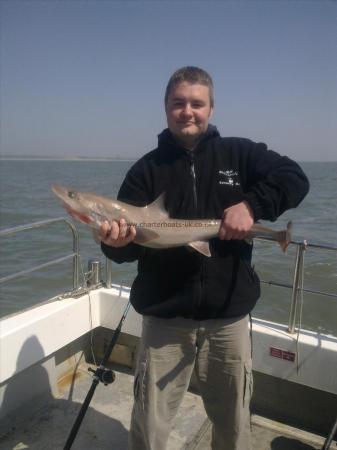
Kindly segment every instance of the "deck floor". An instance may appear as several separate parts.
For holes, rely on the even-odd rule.
[[[79,377],[73,385],[65,387],[60,398],[51,398],[39,412],[22,423],[16,422],[8,433],[0,438],[0,450],[21,450],[25,449],[44,450],[55,450],[62,449],[79,410],[92,382],[92,378],[85,368],[81,368]],[[72,448],[76,450],[127,450],[127,442],[130,417],[133,400],[133,376],[125,370],[115,370],[117,380],[109,386],[98,385],[95,393]],[[188,392],[176,418],[175,425],[169,439],[168,450],[210,450],[210,440],[211,428],[205,414],[201,399],[198,395]],[[323,439],[253,415],[253,450],[317,450],[322,448]]]

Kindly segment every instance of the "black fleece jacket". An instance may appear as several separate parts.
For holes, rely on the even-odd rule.
[[[245,200],[253,210],[255,221],[262,219],[275,221],[285,210],[296,207],[308,192],[309,183],[301,168],[292,160],[267,149],[266,145],[241,138],[222,138],[215,127],[210,125],[207,132],[194,150],[189,152],[178,145],[167,128],[160,134],[158,148],[145,155],[130,169],[119,191],[118,199],[137,206],[143,206],[155,200],[161,193],[165,192],[165,206],[171,218],[186,219],[221,219],[225,208]],[[132,243],[123,248],[112,248],[102,243],[102,250],[107,257],[119,263],[138,259],[138,274],[131,288],[131,303],[140,314],[169,318],[179,316],[200,320],[214,318],[241,316],[251,311],[260,295],[260,283],[251,265],[252,246],[243,241],[223,241],[215,238],[210,241],[211,257],[206,257],[187,246],[160,250],[145,247]]]

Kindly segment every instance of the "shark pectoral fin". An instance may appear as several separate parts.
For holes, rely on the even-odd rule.
[[[159,238],[160,236],[158,233],[152,230],[137,228],[136,236],[134,240],[135,243],[140,244],[146,244],[146,243],[154,240]]]
[[[209,247],[209,242],[207,241],[194,241],[187,244],[187,245],[191,247],[197,251],[205,256],[210,257],[211,257],[211,255]]]

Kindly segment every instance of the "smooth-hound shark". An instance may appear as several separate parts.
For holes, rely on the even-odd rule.
[[[123,218],[129,226],[133,225],[136,229],[136,235],[134,242],[140,245],[153,248],[166,248],[182,246],[189,246],[204,255],[210,257],[209,240],[217,236],[221,225],[221,220],[213,219],[187,220],[170,218],[164,206],[164,194],[162,194],[152,203],[143,207],[138,207],[112,199],[94,194],[81,192],[58,185],[53,185],[52,190],[62,201],[64,207],[71,216],[94,229],[98,230],[105,221],[118,221]],[[278,242],[282,250],[285,252],[291,240],[291,221],[285,230],[276,231],[256,223],[252,227],[244,239],[264,238]]]

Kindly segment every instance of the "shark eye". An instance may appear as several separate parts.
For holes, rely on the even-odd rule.
[[[68,197],[72,199],[75,199],[76,197],[76,193],[73,191],[68,191]]]

